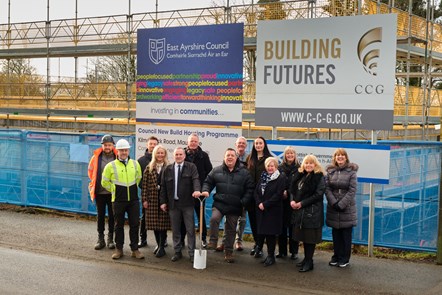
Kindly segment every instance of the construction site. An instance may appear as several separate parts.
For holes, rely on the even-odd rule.
[[[8,9],[8,23],[0,23],[0,60],[7,62],[6,72],[0,72],[0,124],[3,129],[19,129],[72,132],[77,133],[107,133],[134,135],[136,122],[136,75],[133,64],[137,54],[137,29],[236,23],[244,23],[243,118],[243,135],[249,138],[261,135],[271,138],[276,130],[277,138],[304,139],[343,139],[366,140],[371,138],[371,130],[323,129],[256,126],[254,118],[255,96],[257,21],[262,20],[284,20],[308,18],[320,18],[393,13],[397,15],[396,82],[394,100],[394,125],[392,130],[377,132],[377,139],[394,140],[415,140],[434,141],[440,139],[441,107],[441,94],[442,40],[442,27],[434,17],[434,1],[428,1],[426,18],[412,14],[412,0],[407,11],[396,8],[393,0],[383,3],[376,1],[303,0],[299,1],[254,1],[250,4],[221,6],[195,9],[131,13],[130,0],[128,11],[115,15],[53,20],[49,14],[49,0],[47,18],[40,21],[17,23],[10,23],[10,12],[8,7],[0,7],[1,11]],[[80,74],[80,61],[86,58],[124,56],[126,76],[125,81],[102,80],[98,74],[91,78]],[[30,60],[35,59],[46,60],[46,75],[17,74],[10,69],[15,60]],[[51,69],[60,59],[69,60],[73,66],[72,76],[59,76]]]

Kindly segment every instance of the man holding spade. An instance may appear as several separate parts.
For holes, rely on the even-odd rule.
[[[214,196],[212,211],[212,216],[210,220],[210,240],[207,249],[215,250],[217,246],[219,229],[219,225],[223,217],[226,216],[226,220],[224,228],[225,240],[224,249],[226,262],[230,263],[234,263],[233,253],[233,249],[236,233],[236,226],[238,218],[242,213],[243,208],[249,203],[253,195],[254,187],[252,179],[247,169],[239,163],[236,151],[229,147],[225,152],[223,164],[212,169],[205,181],[202,188],[202,196],[208,197],[211,191],[216,187],[216,192]]]

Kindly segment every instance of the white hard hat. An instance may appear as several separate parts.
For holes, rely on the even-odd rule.
[[[130,149],[130,145],[128,141],[124,139],[119,139],[121,140],[118,140],[115,147],[117,150],[120,149]]]

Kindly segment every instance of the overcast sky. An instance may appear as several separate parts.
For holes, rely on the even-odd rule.
[[[60,19],[70,19],[75,18],[75,8],[77,3],[78,18],[128,14],[129,8],[129,2],[131,7],[131,13],[152,12],[156,9],[156,0],[54,0],[0,0],[0,24],[8,24],[8,3],[10,3],[10,19],[11,23],[17,23],[43,21],[47,20],[47,8],[49,3],[49,17],[51,20]],[[158,0],[158,11],[212,7],[214,2],[219,6],[226,5],[227,0]],[[50,77],[74,77],[74,58],[52,58],[50,64]],[[79,60],[78,77],[85,77],[88,70],[91,70],[93,58],[80,57]],[[31,59],[31,63],[37,70],[38,74],[46,75],[46,59]],[[237,3],[243,3],[243,0],[229,0],[230,5]],[[245,4],[250,1],[244,0]]]
[[[75,17],[75,0],[0,0],[0,23],[4,24],[8,22],[8,4],[10,1],[11,22],[25,22],[46,20],[47,16],[47,7],[49,1],[49,9],[50,19],[69,19]],[[129,9],[129,1],[131,1],[131,13],[144,12],[150,12],[155,11],[156,0],[77,0],[78,17],[106,16],[108,15],[127,14]],[[158,0],[158,10],[160,11],[180,9],[208,7],[212,6],[213,0]],[[225,4],[228,0],[216,0],[216,3],[221,3]],[[236,1],[230,1],[231,4]]]

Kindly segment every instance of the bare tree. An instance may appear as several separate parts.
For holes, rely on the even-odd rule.
[[[30,64],[30,60],[21,58],[22,59],[13,59],[0,61],[0,87],[3,93],[6,93],[13,96],[44,96],[44,91],[43,78],[37,74],[37,69]]]
[[[105,56],[99,57],[92,61],[93,67],[88,69],[87,76],[88,81],[93,82],[123,82],[123,83],[135,81],[136,73],[136,56],[131,54],[130,56],[126,55],[117,55]],[[122,34],[113,39],[108,42],[110,46],[117,44],[121,44],[128,45],[127,35]]]

